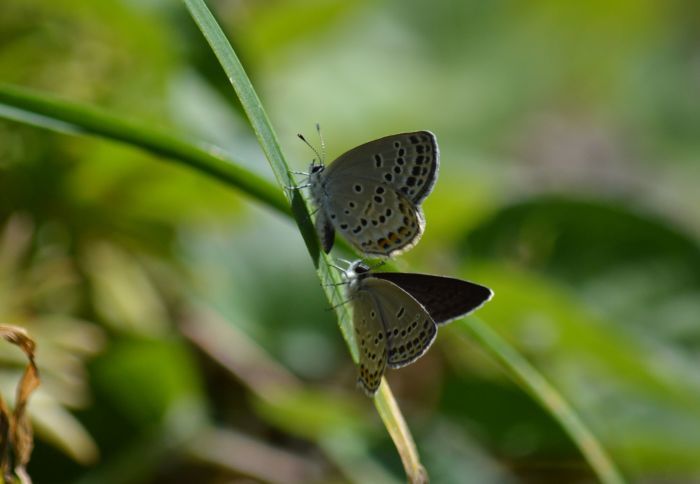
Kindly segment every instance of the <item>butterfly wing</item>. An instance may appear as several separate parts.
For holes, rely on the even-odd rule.
[[[390,368],[400,368],[413,362],[425,353],[435,339],[437,332],[437,326],[424,307],[409,294],[391,282],[373,277],[368,277],[362,281],[362,288],[374,298],[386,336],[387,364]]]
[[[417,207],[430,193],[437,179],[439,164],[439,150],[435,136],[430,131],[417,131],[392,135],[365,143],[348,151],[336,159],[326,170],[325,176],[331,190],[335,190],[334,186],[338,184],[350,186],[354,181],[364,180],[382,184],[402,194]]]
[[[387,362],[387,355],[386,334],[381,321],[380,312],[376,305],[375,300],[368,291],[359,291],[352,296],[353,306],[353,321],[356,339],[359,350],[359,372],[358,383],[369,397],[373,396],[381,382]]]
[[[316,199],[331,222],[358,250],[366,254],[382,257],[392,257],[410,249],[419,241],[426,224],[419,204],[430,192],[436,181],[439,163],[439,154],[435,137],[427,130],[393,135],[366,143],[343,154],[324,171],[322,181],[318,186]]]
[[[425,227],[425,221],[420,207],[414,207],[407,197],[374,182],[364,182],[356,181],[351,187],[339,186],[327,200],[324,210],[338,231],[357,249],[366,254],[382,257],[392,257],[412,248],[420,239]]]
[[[374,273],[373,277],[393,283],[409,294],[424,306],[435,322],[439,324],[444,324],[452,320],[465,315],[475,310],[491,299],[493,292],[485,286],[462,280],[453,278],[423,274],[405,273]]]

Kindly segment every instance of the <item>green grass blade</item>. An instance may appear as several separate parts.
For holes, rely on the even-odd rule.
[[[188,9],[219,61],[243,106],[255,133],[278,181],[281,186],[290,186],[294,181],[288,173],[287,165],[280,149],[278,141],[271,124],[253,87],[242,65],[217,22],[207,7],[204,1],[188,0],[183,0]]]
[[[295,181],[290,174],[288,166],[282,153],[274,131],[260,100],[251,83],[243,67],[217,22],[203,1],[183,0],[191,14],[219,61],[234,89],[240,101],[271,167],[280,187],[289,187],[295,185]],[[294,217],[316,266],[318,267],[319,253],[318,241],[306,205],[297,190],[283,190],[291,204]]]
[[[384,377],[383,379],[375,399],[375,405],[382,420],[397,448],[407,475],[407,478],[410,483],[425,483],[429,482],[427,471],[420,462],[416,447],[407,425]]]
[[[289,213],[289,206],[277,188],[266,180],[242,167],[219,150],[185,141],[177,137],[119,118],[96,109],[65,101],[29,90],[0,83],[0,117],[10,119],[54,131],[75,134],[88,134],[122,142],[138,147],[162,157],[166,160],[194,168],[240,190],[263,203],[285,214]]]
[[[213,50],[235,90],[281,187],[292,186],[296,184],[289,173],[289,168],[280,149],[275,133],[258,97],[244,69],[223,32],[204,2],[200,0],[183,0],[189,11]],[[388,386],[384,381],[374,400],[382,418],[404,462],[407,475],[413,481],[418,482],[417,469],[421,469],[415,444]],[[318,242],[307,205],[297,190],[287,191],[292,207],[292,213],[304,239],[322,284],[339,281],[338,273],[330,266],[330,259],[319,249]],[[354,360],[357,361],[357,351],[354,342],[351,322],[345,306],[338,306],[336,310],[341,331],[348,344]],[[332,305],[336,305],[341,301],[343,296],[338,286],[324,286],[325,294]]]
[[[240,101],[280,186],[279,190],[285,194],[291,204],[293,216],[298,226],[316,268],[322,284],[336,283],[340,282],[337,271],[330,266],[330,260],[320,249],[317,238],[306,203],[297,189],[284,189],[296,185],[278,143],[276,135],[257,95],[244,69],[220,27],[203,1],[199,0],[183,0],[222,66]],[[345,307],[341,305],[336,308],[342,333],[348,344],[355,360],[357,359],[351,324]],[[337,305],[344,300],[340,286],[323,286],[331,306]]]
[[[474,338],[494,357],[507,369],[509,375],[553,416],[577,446],[602,483],[607,484],[621,484],[625,482],[620,472],[599,441],[561,394],[514,348],[503,339],[485,323],[474,317],[469,317],[455,325],[461,331],[469,334]]]

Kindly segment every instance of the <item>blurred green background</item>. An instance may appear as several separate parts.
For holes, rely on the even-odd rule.
[[[397,262],[399,269],[458,276],[489,285],[497,295],[477,316],[519,349],[572,403],[631,482],[700,483],[700,120],[700,3],[693,1],[474,1],[221,0],[209,2],[256,86],[291,164],[306,169],[313,155],[294,135],[302,131],[313,140],[314,123],[320,122],[331,159],[361,142],[404,130],[428,129],[436,133],[442,153],[440,181],[424,205],[428,226],[420,245]],[[370,401],[354,388],[355,370],[296,229],[288,219],[207,178],[128,147],[104,140],[58,134],[0,119],[0,323],[22,325],[37,339],[42,385],[30,404],[37,444],[28,470],[36,482],[402,482],[401,462]],[[272,176],[222,71],[181,3],[169,0],[1,0],[0,5],[0,80],[94,106],[179,136],[211,143],[267,179]],[[591,482],[596,479],[565,432],[472,340],[454,325],[442,329],[432,350],[414,365],[387,374],[433,483]],[[24,362],[17,349],[1,346],[0,392],[9,399]]]

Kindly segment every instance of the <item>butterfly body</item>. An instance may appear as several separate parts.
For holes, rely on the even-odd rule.
[[[345,274],[348,284],[348,296],[353,305],[353,321],[359,352],[359,384],[368,395],[373,395],[379,386],[386,367],[399,368],[415,361],[427,351],[435,339],[438,325],[464,315],[476,309],[491,298],[492,291],[484,286],[457,279],[423,274],[401,273],[373,273],[361,260],[352,264]]]
[[[354,247],[364,254],[381,257],[391,257],[407,251],[419,241],[425,227],[425,220],[420,205],[431,191],[436,181],[439,165],[439,152],[434,135],[426,130],[388,136],[363,144],[343,154],[327,167],[311,164],[309,179],[310,193],[314,203],[318,208],[316,227],[324,251],[329,252],[332,247],[336,230],[340,232]]]

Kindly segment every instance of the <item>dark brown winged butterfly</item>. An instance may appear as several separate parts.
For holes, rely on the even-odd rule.
[[[386,367],[399,368],[412,363],[426,352],[436,337],[438,326],[465,315],[477,309],[492,297],[493,292],[485,286],[454,278],[414,273],[372,272],[367,264],[357,260],[344,272],[348,288],[348,298],[353,308],[353,320],[359,352],[359,374],[358,383],[369,396],[373,395],[379,386]]]

